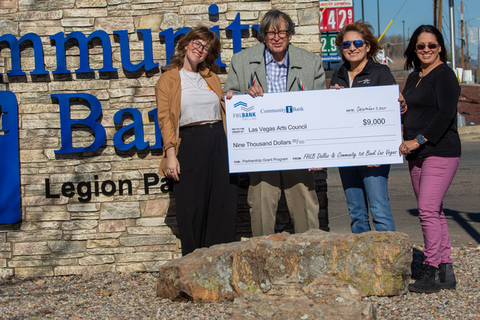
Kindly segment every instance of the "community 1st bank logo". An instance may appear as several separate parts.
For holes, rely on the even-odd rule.
[[[240,118],[243,120],[252,120],[256,119],[256,112],[252,110],[254,110],[254,105],[250,106],[245,102],[241,101],[234,103],[234,109],[240,107],[240,108],[242,112],[234,112],[233,114],[233,118]]]
[[[286,113],[288,113],[299,112],[304,111],[303,107],[296,107],[290,106],[286,106]]]

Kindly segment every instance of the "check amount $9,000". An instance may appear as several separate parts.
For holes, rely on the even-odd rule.
[[[363,125],[365,126],[378,125],[382,125],[386,124],[386,119],[384,118],[374,118],[372,119],[363,119]]]

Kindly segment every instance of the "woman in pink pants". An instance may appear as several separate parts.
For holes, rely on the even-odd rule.
[[[457,104],[460,93],[460,87],[452,69],[446,65],[446,49],[442,35],[435,27],[428,25],[421,25],[413,34],[405,53],[405,69],[413,69],[406,82],[401,103],[408,106],[403,118],[404,140],[399,148],[400,153],[406,155],[409,165],[411,180],[418,204],[419,217],[424,238],[424,265],[419,277],[415,282],[409,285],[409,291],[430,293],[437,292],[441,289],[455,289],[456,283],[450,256],[451,248],[448,228],[442,205],[443,199],[453,179],[459,163],[461,151],[461,145],[457,129]]]

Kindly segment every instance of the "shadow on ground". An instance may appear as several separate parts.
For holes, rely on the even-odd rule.
[[[455,221],[460,227],[464,229],[466,233],[467,233],[478,243],[480,243],[480,234],[479,230],[475,229],[470,223],[474,223],[476,224],[480,223],[480,213],[468,212],[461,212],[454,210],[444,209],[444,213],[447,219]],[[408,211],[410,215],[418,217],[419,213],[418,209],[410,209]]]

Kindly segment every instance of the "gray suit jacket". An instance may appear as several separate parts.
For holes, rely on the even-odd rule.
[[[257,85],[261,86],[266,93],[268,91],[267,86],[264,56],[265,45],[261,43],[249,48],[241,51],[234,55],[230,65],[227,79],[225,85],[224,92],[232,91],[236,94],[245,94],[250,85],[251,80],[255,77],[257,78]],[[287,91],[297,91],[301,90],[299,85],[303,84],[304,90],[325,89],[325,73],[319,56],[290,44],[288,48],[289,52],[289,67],[287,79]]]

